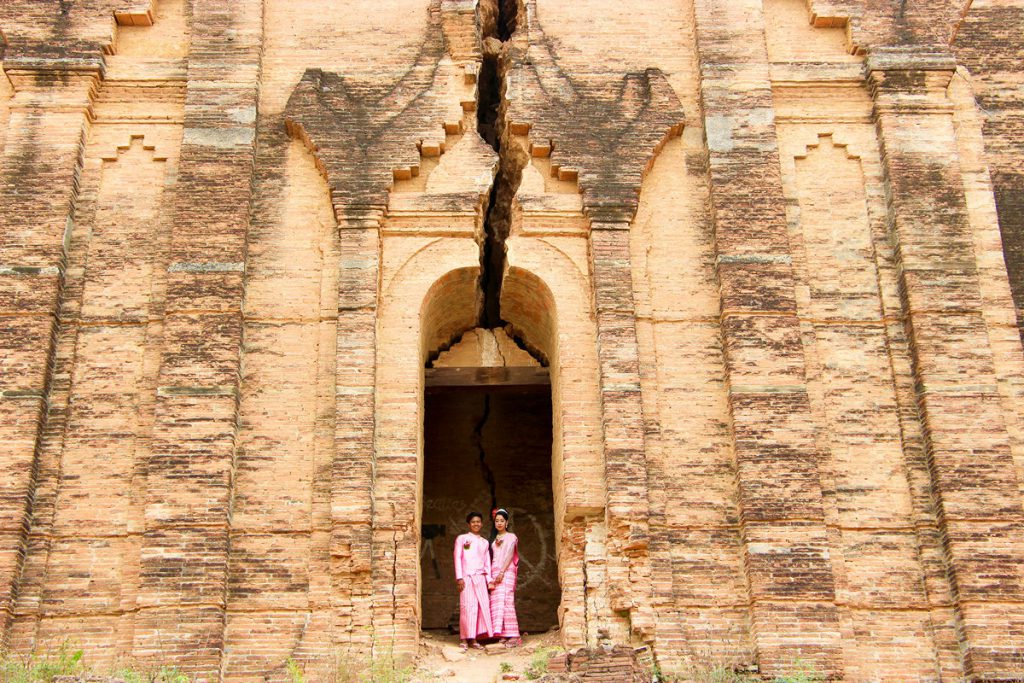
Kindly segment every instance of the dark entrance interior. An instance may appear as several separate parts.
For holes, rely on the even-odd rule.
[[[493,502],[512,511],[512,529],[520,538],[520,569],[515,603],[521,629],[534,634],[555,627],[560,598],[554,532],[551,456],[552,442],[551,390],[546,368],[445,368],[426,371],[424,443],[423,541],[421,551],[422,629],[458,628],[458,596],[454,580],[453,547],[455,537],[466,530],[464,517],[472,509],[485,514],[484,536],[490,532],[489,514]]]

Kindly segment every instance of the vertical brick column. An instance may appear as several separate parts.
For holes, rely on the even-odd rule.
[[[617,219],[610,206],[590,211],[592,220],[590,248],[597,330],[607,504],[608,542],[607,554],[610,606],[616,612],[630,612],[630,628],[642,638],[653,639],[652,589],[649,556],[649,506],[644,421],[630,253],[629,222]]]
[[[985,157],[990,170],[1005,261],[1017,314],[1018,330],[1024,342],[1024,168],[1020,160],[1024,157],[1024,89],[1007,87],[1020,72],[1020,51],[1007,48],[1017,43],[1024,18],[1024,6],[1019,3],[991,3],[974,3],[958,29],[952,48],[960,64],[966,67],[971,75],[971,87],[985,116],[983,120]]]
[[[722,308],[721,320],[737,468],[740,514],[755,642],[762,674],[775,675],[788,670],[799,657],[830,677],[841,678],[840,640],[833,571],[829,556],[817,451],[805,377],[804,352],[799,330],[764,31],[761,0],[695,0],[695,13],[700,74],[700,94],[709,159],[709,176]]]
[[[101,61],[70,59],[33,59],[25,57],[6,60],[5,69],[15,88],[5,145],[0,160],[0,402],[0,605],[4,642],[8,634],[31,515],[37,472],[36,456],[47,418],[47,397],[50,386],[63,275],[66,264],[66,241],[74,215],[83,142],[90,117],[91,104],[102,69]]]
[[[331,534],[332,584],[336,606],[338,643],[367,649],[373,642],[376,607],[373,566],[373,500],[376,366],[376,324],[380,247],[379,231],[384,212],[383,206],[336,205],[335,210],[339,227],[340,249],[338,323],[337,332],[335,450],[331,476]],[[392,586],[395,579],[388,568],[387,576],[381,579]]]
[[[133,652],[139,658],[180,664],[185,671],[205,678],[219,675],[223,646],[231,499],[237,415],[243,284],[255,146],[255,128],[262,27],[261,3],[255,0],[226,3],[215,0],[191,1],[192,42],[189,55],[184,130],[172,217],[164,339],[151,452],[146,468],[145,530],[141,553],[139,605]]]
[[[1019,677],[1024,671],[1024,523],[1018,483],[1000,404],[993,356],[982,311],[978,266],[973,246],[962,174],[959,164],[952,106],[946,90],[956,65],[951,55],[911,48],[877,48],[869,55],[868,65],[878,133],[883,154],[889,226],[895,246],[926,449],[933,480],[967,673],[973,679],[1000,680]]]

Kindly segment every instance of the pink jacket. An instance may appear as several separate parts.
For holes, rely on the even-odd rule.
[[[465,533],[457,537],[454,548],[454,559],[456,579],[462,579],[469,576],[480,575],[489,577],[491,568],[491,561],[488,549],[489,545],[486,539],[469,533]]]

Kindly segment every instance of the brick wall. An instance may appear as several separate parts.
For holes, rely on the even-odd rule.
[[[310,662],[342,650],[416,654],[421,602],[424,365],[481,321],[481,259],[491,200],[508,212],[500,315],[519,344],[548,365],[551,379],[552,526],[562,642],[570,648],[650,645],[662,669],[684,671],[698,660],[782,675],[800,658],[836,680],[1005,680],[1022,676],[1024,397],[1020,228],[1020,2],[901,2],[846,0],[688,0],[679,3],[521,2],[516,32],[501,46],[482,35],[499,11],[495,0],[386,0],[325,12],[321,2],[172,0],[57,3],[11,0],[0,6],[3,53],[0,101],[0,584],[4,644],[21,652],[71,637],[99,664],[121,657],[174,661],[204,680],[282,679],[287,658]],[[478,75],[485,52],[503,75],[496,152],[477,135]],[[490,196],[495,176],[517,177],[521,184]]]
[[[1015,37],[1024,26],[1024,4],[1017,2],[1002,3],[986,2],[975,4],[959,28],[952,47],[960,63],[968,72],[974,95],[983,114],[982,123],[984,134],[985,157],[991,174],[1005,258],[1017,311],[1018,324],[1024,329],[1024,274],[1024,179],[1021,175],[1019,161],[1024,151],[1021,132],[1024,128],[1022,97],[1018,89],[1012,86],[1019,68],[1019,60],[1010,46],[1014,45]]]

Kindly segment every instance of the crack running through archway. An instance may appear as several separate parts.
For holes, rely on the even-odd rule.
[[[481,264],[480,287],[483,297],[480,326],[491,330],[504,325],[500,309],[500,296],[506,261],[506,242],[511,229],[514,198],[521,182],[523,170],[527,162],[523,151],[508,143],[507,114],[508,105],[505,90],[505,77],[508,68],[507,43],[514,34],[523,10],[519,0],[485,0],[481,5],[483,59],[478,80],[477,133],[499,154],[499,166],[492,188],[484,223],[484,234],[481,246]]]

